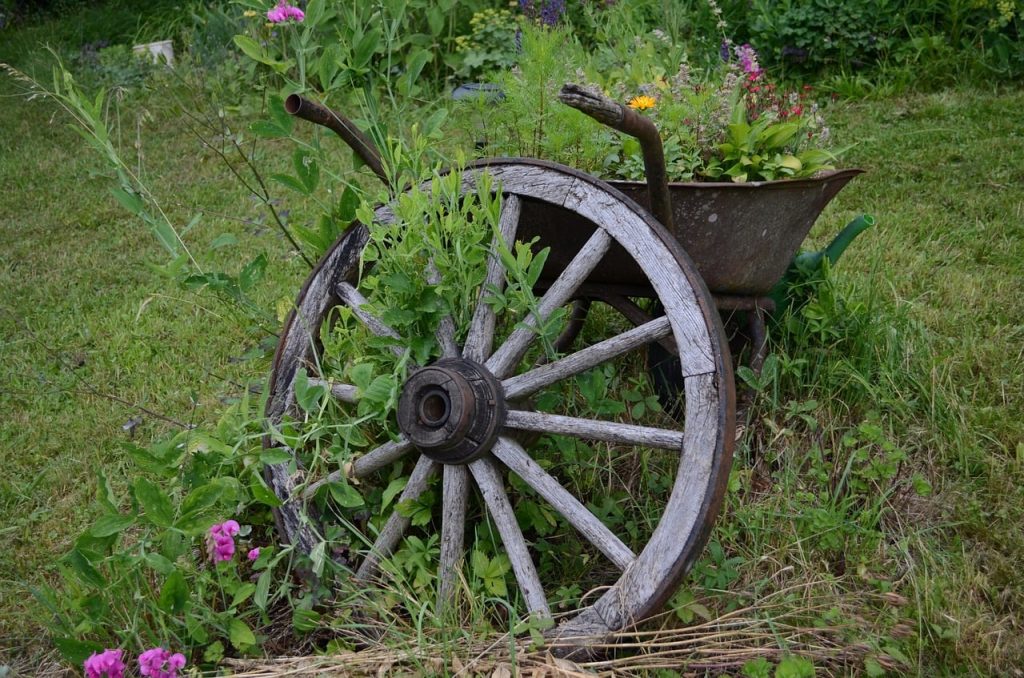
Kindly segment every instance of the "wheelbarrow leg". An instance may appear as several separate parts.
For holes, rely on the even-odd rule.
[[[750,368],[759,377],[768,351],[765,320],[765,309],[761,304],[763,300],[758,300],[754,305],[753,309],[748,313],[748,325],[751,342],[751,349]]]

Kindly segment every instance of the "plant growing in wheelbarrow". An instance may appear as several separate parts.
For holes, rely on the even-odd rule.
[[[766,353],[765,316],[790,299],[787,290],[815,273],[806,265],[797,266],[793,259],[821,211],[860,169],[834,170],[835,153],[827,148],[832,136],[808,90],[782,94],[757,63],[756,53],[748,46],[728,48],[723,65],[707,74],[696,74],[670,45],[653,44],[660,38],[644,36],[628,54],[599,50],[593,54],[583,53],[568,33],[524,27],[521,63],[499,80],[506,94],[503,104],[486,108],[464,106],[462,114],[477,122],[487,152],[502,155],[532,154],[580,166],[606,179],[619,191],[652,211],[671,232],[696,265],[721,312],[744,322],[751,349],[750,363],[756,372]],[[551,101],[567,96],[591,101],[588,112],[604,111],[600,126]],[[856,234],[873,221],[855,219],[828,249],[828,260],[833,264]],[[589,81],[587,86],[559,92],[562,82]],[[640,137],[634,132],[650,124]]]

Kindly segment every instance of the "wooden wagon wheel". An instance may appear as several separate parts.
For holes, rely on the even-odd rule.
[[[543,316],[568,303],[615,242],[625,250],[643,272],[666,315],[541,365],[518,370],[535,333],[521,325],[492,351],[496,318],[492,306],[478,301],[463,345],[458,345],[450,323],[441,323],[437,338],[445,353],[441,360],[412,373],[401,392],[397,413],[402,436],[355,459],[349,476],[367,477],[406,455],[419,457],[400,498],[416,499],[434,473],[443,472],[439,581],[441,600],[452,591],[464,546],[466,508],[471,486],[475,484],[497,529],[530,614],[550,618],[549,602],[505,488],[504,474],[513,471],[612,563],[616,578],[593,603],[558,623],[547,635],[574,643],[592,642],[644,619],[664,604],[704,545],[721,504],[731,461],[734,426],[734,392],[728,351],[713,304],[693,264],[670,235],[650,215],[603,182],[569,168],[541,161],[515,159],[479,162],[463,172],[462,195],[474,190],[481,173],[487,173],[503,193],[500,233],[511,244],[519,230],[522,205],[532,202],[587,218],[594,231],[540,297],[539,312]],[[662,514],[646,545],[635,553],[522,447],[522,431],[550,433],[631,446],[679,451],[678,470]],[[526,397],[631,351],[641,351],[650,341],[672,342],[681,357],[685,396],[685,421],[682,431],[517,409]],[[282,335],[271,376],[267,418],[275,425],[294,404],[294,379],[299,368],[314,366],[320,328],[333,307],[344,304],[376,335],[393,331],[359,308],[366,301],[357,287],[359,257],[368,240],[368,228],[358,225],[350,229],[325,256],[304,285]],[[284,503],[276,512],[282,536],[307,553],[317,542],[297,489],[300,481],[281,464],[267,468],[267,480]],[[353,576],[370,581],[380,564],[398,545],[410,521],[393,511]],[[506,268],[493,253],[487,260],[486,282],[502,286]],[[343,401],[355,402],[359,390],[348,384],[332,384],[332,394]],[[376,209],[376,218],[386,223],[393,215],[388,205]]]

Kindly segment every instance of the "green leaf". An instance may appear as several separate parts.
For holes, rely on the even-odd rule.
[[[244,602],[256,592],[256,585],[248,582],[238,587],[234,593],[230,607],[236,607]]]
[[[176,614],[184,610],[186,604],[188,599],[188,590],[184,576],[180,570],[175,569],[167,578],[162,586],[158,602],[159,608],[165,612]]]
[[[298,179],[289,175],[281,174],[273,174],[270,178],[291,189],[304,195],[309,195],[310,192],[306,188],[305,184]]]
[[[144,557],[145,562],[156,572],[165,576],[174,571],[175,567],[173,563],[164,556],[154,552],[148,552]]]
[[[313,548],[310,553],[310,558],[312,562],[312,568],[314,573],[318,578],[322,576],[326,562],[326,542],[320,540]]]
[[[181,505],[181,510],[182,514],[186,514],[202,510],[210,507],[214,505],[223,493],[224,487],[218,483],[208,483],[197,488],[190,492],[183,501]]]
[[[233,646],[240,651],[244,652],[249,648],[256,644],[256,639],[254,633],[246,623],[240,619],[236,618],[232,618],[228,627],[230,641]]]
[[[359,195],[351,185],[347,185],[340,199],[334,215],[339,222],[346,223],[353,221],[356,217],[356,212],[360,205],[361,199]]]
[[[238,239],[234,234],[228,233],[223,233],[211,242],[211,249],[218,249],[223,247],[238,244]]]
[[[799,125],[795,123],[781,123],[768,127],[765,131],[763,137],[763,143],[765,148],[770,149],[775,149],[783,146],[792,139],[799,129]]]
[[[278,70],[285,68],[289,62],[282,62],[275,60],[265,53],[256,41],[244,35],[235,35],[233,41],[238,48],[247,56],[253,60],[270,66]]]
[[[295,118],[286,111],[283,98],[279,95],[273,93],[268,99],[268,111],[273,121],[283,132],[285,136],[291,134],[294,128]]]
[[[71,664],[76,665],[83,664],[93,653],[102,652],[104,649],[103,645],[92,641],[84,641],[68,637],[54,637],[53,641],[63,658]]]
[[[224,658],[224,647],[222,641],[216,641],[206,647],[203,653],[203,661],[213,664],[217,664]]]
[[[89,559],[79,549],[74,549],[68,555],[64,557],[64,561],[84,582],[100,589],[106,585],[106,581],[102,575],[95,569]]]
[[[144,478],[139,478],[134,485],[135,495],[143,509],[146,517],[150,522],[159,527],[171,527],[173,523],[174,511],[169,498],[155,484]]]
[[[110,513],[118,513],[118,502],[110,487],[106,475],[99,469],[96,474],[97,478],[96,498]]]
[[[368,388],[371,382],[373,374],[373,367],[372,363],[359,363],[349,368],[348,375],[354,385],[358,387],[361,391]]]
[[[405,487],[408,481],[408,478],[405,477],[392,480],[382,494],[382,501],[381,510],[385,509],[398,494],[400,494]]]
[[[266,255],[261,253],[245,266],[239,275],[238,282],[240,289],[245,292],[252,288],[253,285],[261,279],[268,263]]]
[[[260,461],[265,465],[272,465],[290,463],[294,458],[291,452],[284,448],[279,448],[275,447],[266,449],[260,453]]]
[[[307,195],[313,193],[316,189],[319,183],[320,174],[318,165],[314,156],[306,150],[300,148],[295,150],[293,157],[293,164],[296,174],[306,190]]]
[[[301,633],[305,633],[313,631],[318,627],[321,617],[319,613],[313,610],[305,609],[296,609],[293,613],[292,623],[295,630]]]
[[[135,521],[135,516],[127,516],[119,514],[108,514],[98,519],[90,529],[90,534],[96,537],[105,537],[119,533],[136,522]]]
[[[269,593],[272,576],[272,569],[268,568],[258,578],[254,595],[254,604],[262,611],[266,612],[269,597]]]
[[[330,493],[333,499],[341,506],[345,508],[356,508],[364,505],[364,500],[357,490],[343,480],[329,484]]]
[[[316,71],[320,81],[321,89],[325,91],[329,90],[334,79],[341,65],[342,59],[340,48],[337,44],[331,44],[324,49],[319,59]]]
[[[137,215],[143,211],[144,205],[143,199],[133,192],[129,192],[123,188],[113,187],[110,190],[111,194],[116,198],[118,202],[130,212]]]
[[[326,395],[328,391],[327,387],[323,385],[311,385],[304,367],[296,371],[294,382],[294,386],[296,403],[307,413],[313,413],[319,409],[320,403]]]
[[[260,503],[273,508],[280,507],[282,503],[275,493],[268,488],[259,478],[254,476],[253,480],[250,485],[250,490],[255,500]]]
[[[815,672],[813,662],[807,658],[795,656],[790,656],[781,660],[776,667],[775,674],[775,678],[814,678]]]
[[[289,132],[273,121],[256,121],[249,126],[250,131],[260,138],[272,139],[285,137],[289,136]]]
[[[352,66],[357,69],[361,69],[367,66],[369,62],[376,50],[380,40],[380,32],[377,27],[373,27],[370,31],[365,34],[356,44],[354,51],[353,61]]]

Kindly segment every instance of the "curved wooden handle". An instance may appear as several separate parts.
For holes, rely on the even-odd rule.
[[[672,209],[661,137],[653,122],[630,108],[613,101],[597,91],[566,82],[558,95],[561,102],[577,109],[601,123],[638,139],[642,149],[652,214],[673,233]]]

